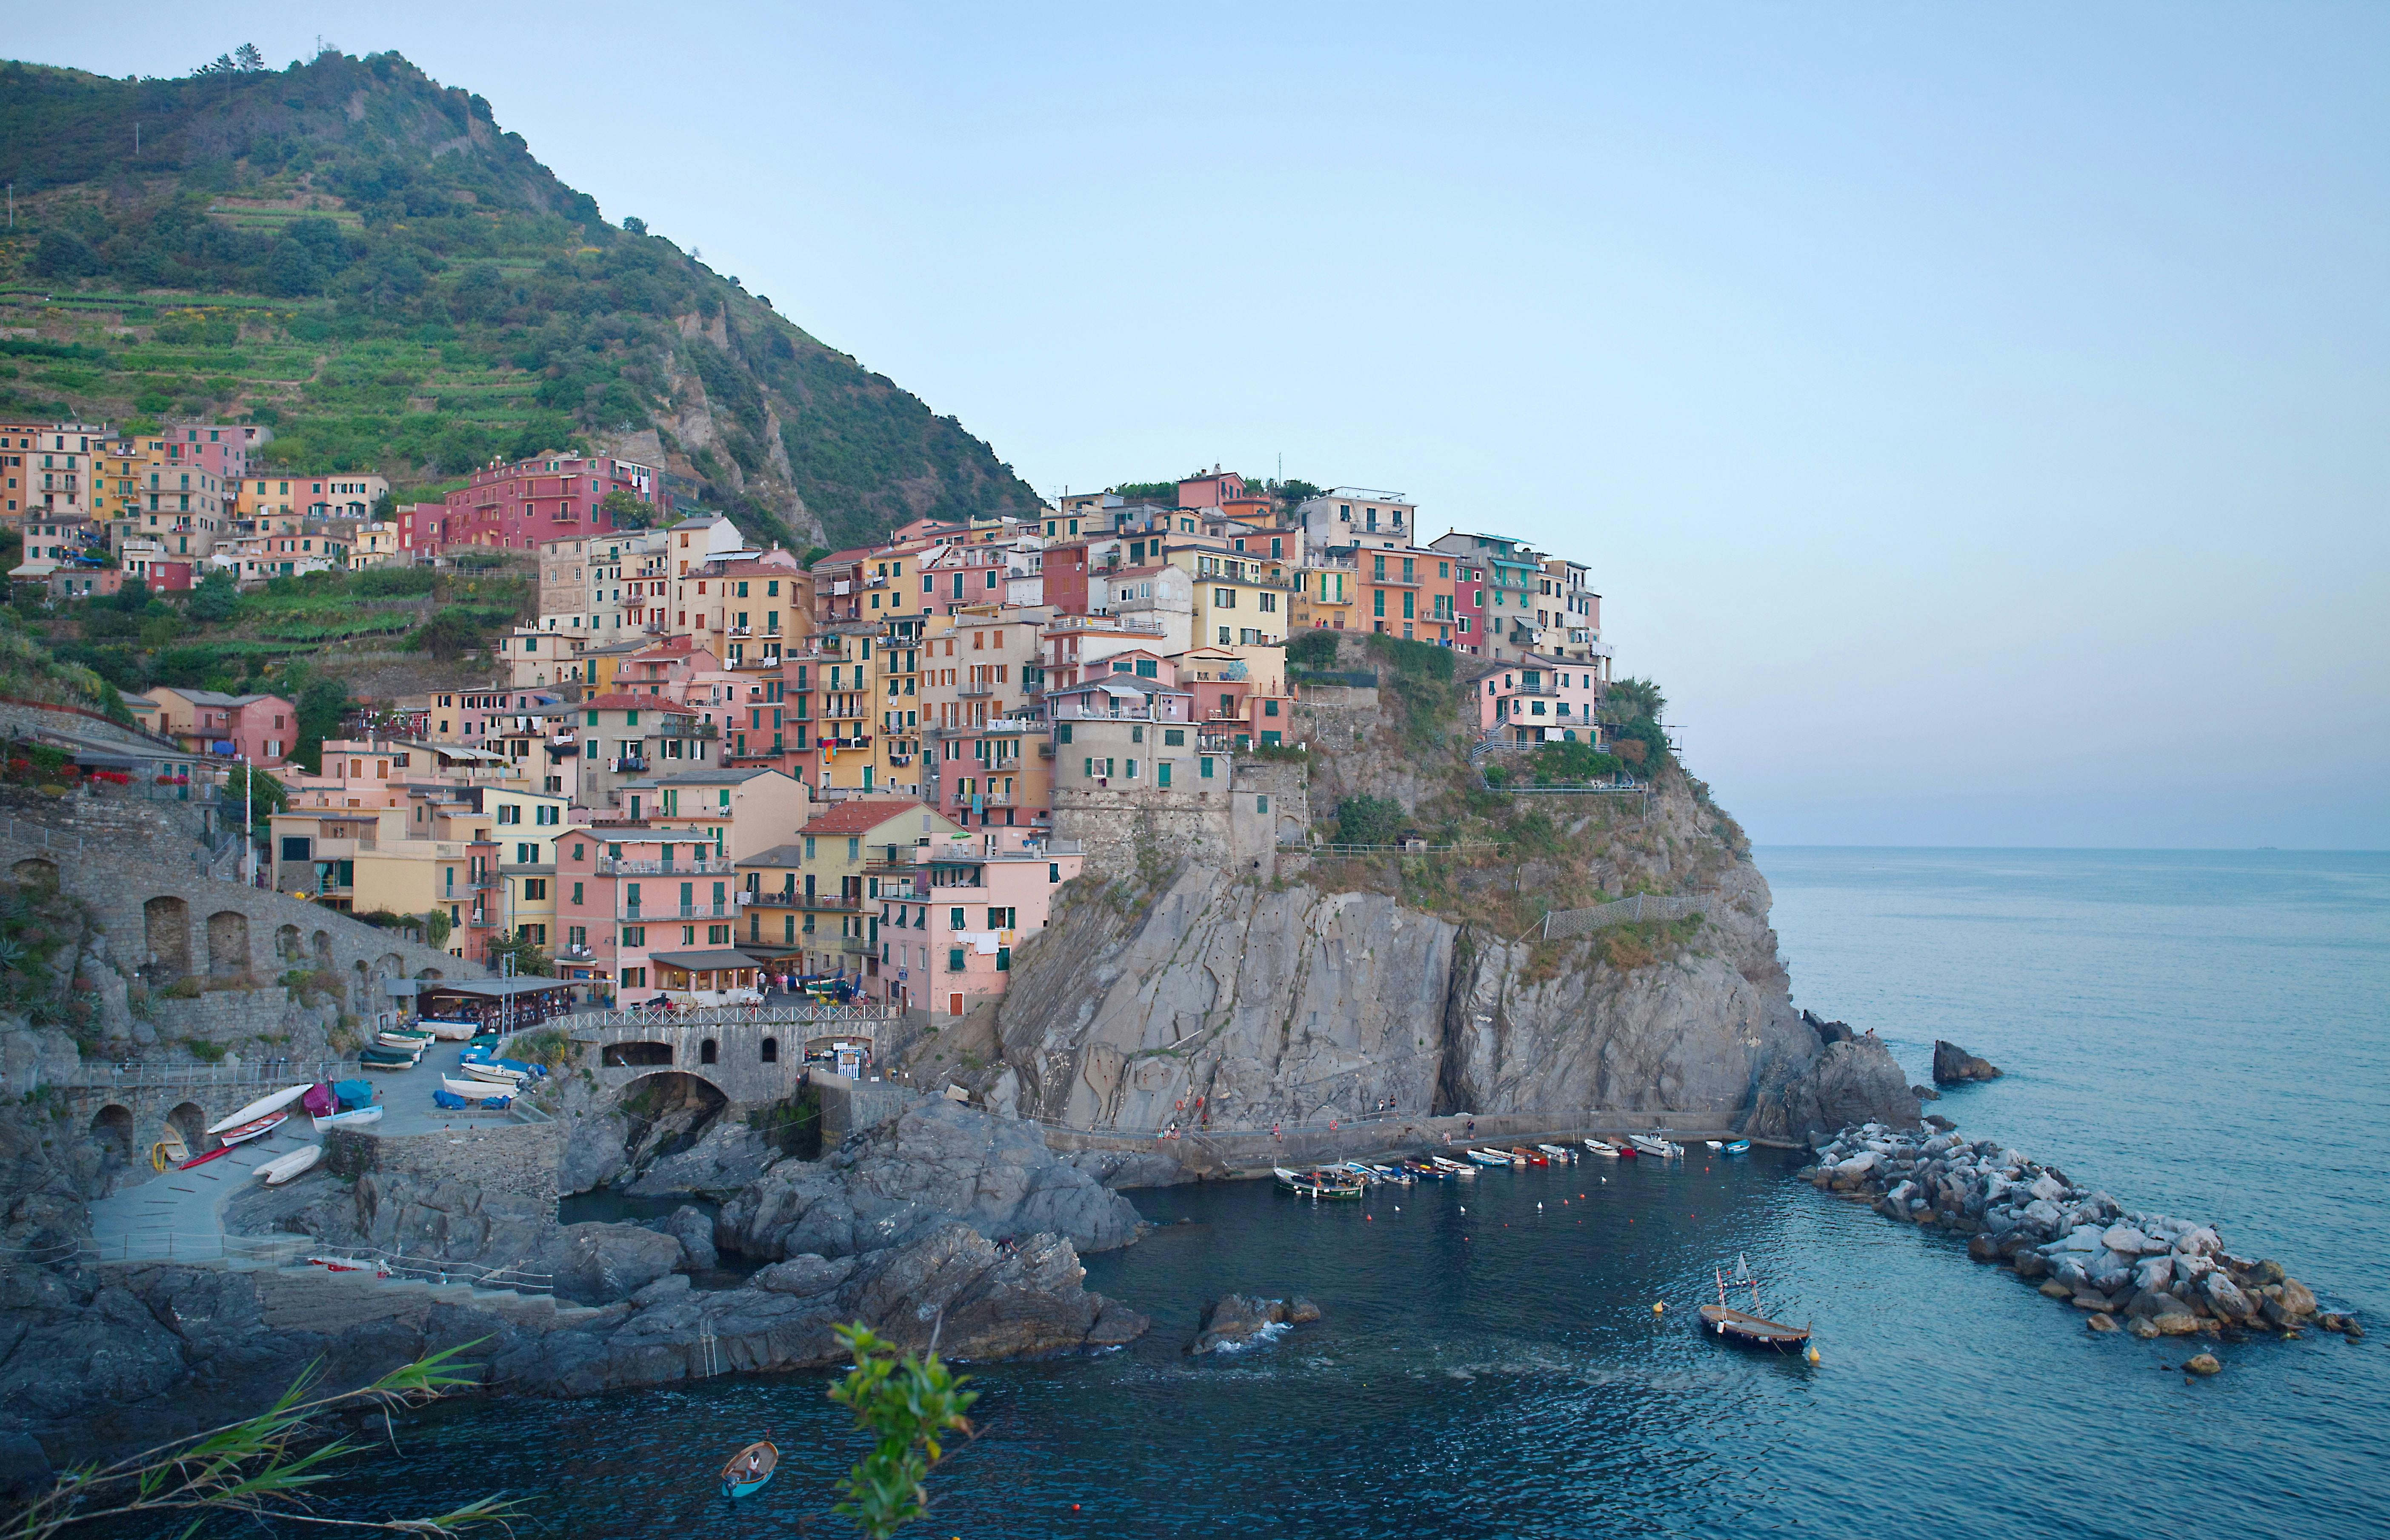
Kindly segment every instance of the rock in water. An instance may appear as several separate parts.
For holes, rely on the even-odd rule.
[[[1846,1125],[1875,1121],[1911,1127],[1920,1122],[1921,1110],[1896,1061],[1880,1040],[1864,1036],[1831,1044],[1810,1063],[1784,1084],[1762,1094],[1746,1131],[1763,1137],[1813,1141]]]
[[[2001,1072],[1985,1060],[1947,1041],[1936,1040],[1934,1050],[1933,1077],[1937,1084],[1961,1084],[1999,1078]]]
[[[2118,1328],[2113,1317],[2104,1312],[2092,1313],[2087,1319],[2087,1328],[2096,1333],[2108,1333],[2116,1331]]]
[[[1189,1354],[1199,1354],[1240,1347],[1274,1327],[1315,1322],[1321,1316],[1317,1306],[1306,1299],[1268,1299],[1233,1294],[1205,1305],[1197,1337],[1185,1351]]]
[[[2184,1366],[2187,1372],[2205,1376],[2213,1375],[2220,1372],[2221,1365],[2214,1355],[2203,1353],[2192,1357]]]
[[[718,1265],[718,1255],[713,1239],[713,1223],[710,1216],[693,1205],[681,1205],[666,1223],[665,1230],[679,1240],[687,1255],[688,1267],[696,1271],[709,1270]]]

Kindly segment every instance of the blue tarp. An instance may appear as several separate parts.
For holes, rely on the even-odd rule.
[[[465,1098],[443,1089],[435,1089],[431,1095],[436,1107],[445,1110],[459,1110],[468,1105]]]
[[[333,1089],[335,1097],[343,1110],[359,1109],[372,1105],[375,1095],[375,1088],[372,1083],[361,1079],[339,1081],[335,1084]]]

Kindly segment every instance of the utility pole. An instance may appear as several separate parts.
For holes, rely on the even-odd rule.
[[[244,770],[244,817],[242,830],[244,844],[244,881],[254,888],[255,866],[252,801],[254,773],[249,757],[245,753],[241,758]]]

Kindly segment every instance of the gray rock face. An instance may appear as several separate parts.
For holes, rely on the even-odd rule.
[[[759,1134],[736,1122],[721,1121],[709,1127],[691,1148],[656,1160],[623,1189],[634,1195],[664,1195],[691,1191],[711,1197],[731,1195],[756,1180],[781,1157]]]
[[[1830,1045],[1792,1078],[1759,1100],[1747,1129],[1757,1136],[1807,1142],[1848,1125],[1875,1122],[1915,1126],[1922,1112],[1895,1060],[1880,1040],[1863,1036]]]
[[[719,1259],[713,1241],[714,1222],[710,1215],[692,1205],[683,1205],[667,1220],[665,1231],[678,1240],[685,1253],[687,1265],[693,1270],[703,1271],[716,1266]]]
[[[2000,1076],[2001,1072],[1984,1059],[1947,1041],[1936,1040],[1934,1050],[1933,1077],[1937,1084],[1957,1084],[1991,1080]]]
[[[1203,1308],[1197,1336],[1185,1350],[1190,1356],[1240,1348],[1273,1328],[1315,1322],[1322,1315],[1317,1306],[1306,1298],[1273,1299],[1232,1294],[1208,1303]]]
[[[822,1161],[781,1161],[724,1205],[716,1228],[717,1239],[751,1257],[840,1256],[901,1245],[956,1220],[994,1238],[1051,1230],[1089,1251],[1115,1248],[1136,1238],[1136,1210],[1077,1166],[1055,1157],[1034,1124],[990,1116],[941,1099],[931,1099],[857,1136]]]
[[[1140,1151],[1093,1149],[1070,1152],[1060,1157],[1097,1180],[1105,1188],[1116,1190],[1169,1186],[1191,1182],[1197,1178],[1189,1166],[1174,1157]]]

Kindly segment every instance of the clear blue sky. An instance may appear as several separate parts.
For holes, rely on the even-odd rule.
[[[1662,681],[1695,767],[1765,843],[2390,846],[2390,385],[2385,385],[2390,10],[2377,6],[1238,7],[404,6],[400,6],[37,7],[11,25],[8,52],[112,73],[174,73],[247,40],[278,65],[327,40],[354,54],[390,48],[474,91],[612,219],[635,213],[989,440],[1042,492],[1229,467],[1407,490],[1430,524],[1519,533],[1591,564],[1621,670]]]

